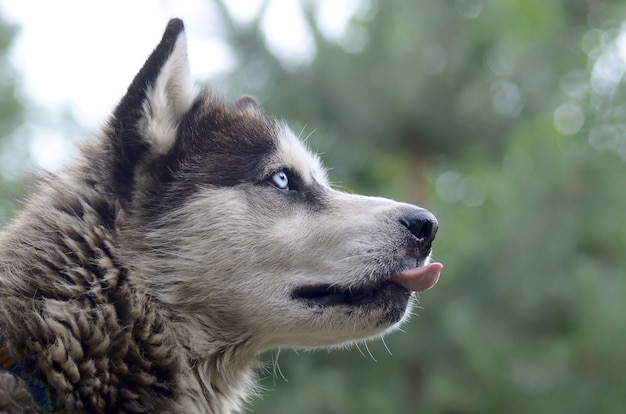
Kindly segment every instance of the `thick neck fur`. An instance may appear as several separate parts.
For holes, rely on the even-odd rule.
[[[88,168],[75,168],[43,178],[36,193],[28,199],[23,210],[0,236],[0,336],[4,337],[13,355],[20,359],[34,360],[64,403],[68,413],[143,412],[227,413],[240,410],[244,396],[251,391],[256,352],[245,340],[234,343],[210,337],[202,321],[184,313],[174,313],[151,296],[141,270],[126,262],[119,250],[118,236],[128,219],[123,206],[102,184],[102,178]]]
[[[181,375],[179,384],[181,391],[178,401],[184,413],[222,413],[239,412],[246,397],[254,393],[254,368],[257,364],[256,354],[248,344],[239,344],[212,342],[212,347],[204,349],[207,343],[205,338],[196,338],[198,330],[204,327],[195,325],[198,321],[187,320],[183,323],[177,323],[177,337],[182,338],[185,343],[183,346],[188,352],[185,369]],[[200,343],[194,344],[194,339]]]

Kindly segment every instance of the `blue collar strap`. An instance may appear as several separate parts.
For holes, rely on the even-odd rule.
[[[65,410],[60,406],[56,400],[54,391],[43,375],[36,367],[34,363],[28,362],[16,361],[10,354],[7,348],[0,347],[0,370],[7,371],[24,380],[35,403],[36,412],[42,414],[65,414]]]

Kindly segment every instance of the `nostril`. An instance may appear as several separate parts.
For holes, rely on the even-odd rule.
[[[412,210],[400,217],[399,222],[405,227],[418,239],[420,248],[427,247],[431,244],[435,237],[438,227],[438,222],[434,215],[426,210]]]
[[[423,222],[422,224],[417,226],[413,229],[411,229],[412,233],[419,239],[427,239],[431,237],[433,230],[433,224],[430,222]]]

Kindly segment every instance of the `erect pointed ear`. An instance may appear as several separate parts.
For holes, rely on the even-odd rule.
[[[114,112],[109,124],[110,130],[109,134],[116,152],[118,166],[129,172],[148,153],[154,155],[164,154],[174,145],[180,120],[189,109],[195,98],[195,92],[190,74],[187,56],[187,48],[183,22],[179,19],[172,19],[168,24],[161,41],[152,53],[136,76]]]

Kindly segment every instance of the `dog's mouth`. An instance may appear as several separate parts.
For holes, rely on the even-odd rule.
[[[424,266],[414,268],[394,274],[387,280],[379,283],[356,288],[344,288],[340,286],[325,284],[307,286],[296,289],[291,296],[295,299],[301,300],[312,306],[336,306],[340,305],[357,306],[383,302],[394,297],[401,296],[408,298],[410,291],[424,291],[433,287],[437,282],[443,266],[439,263],[431,263]]]

